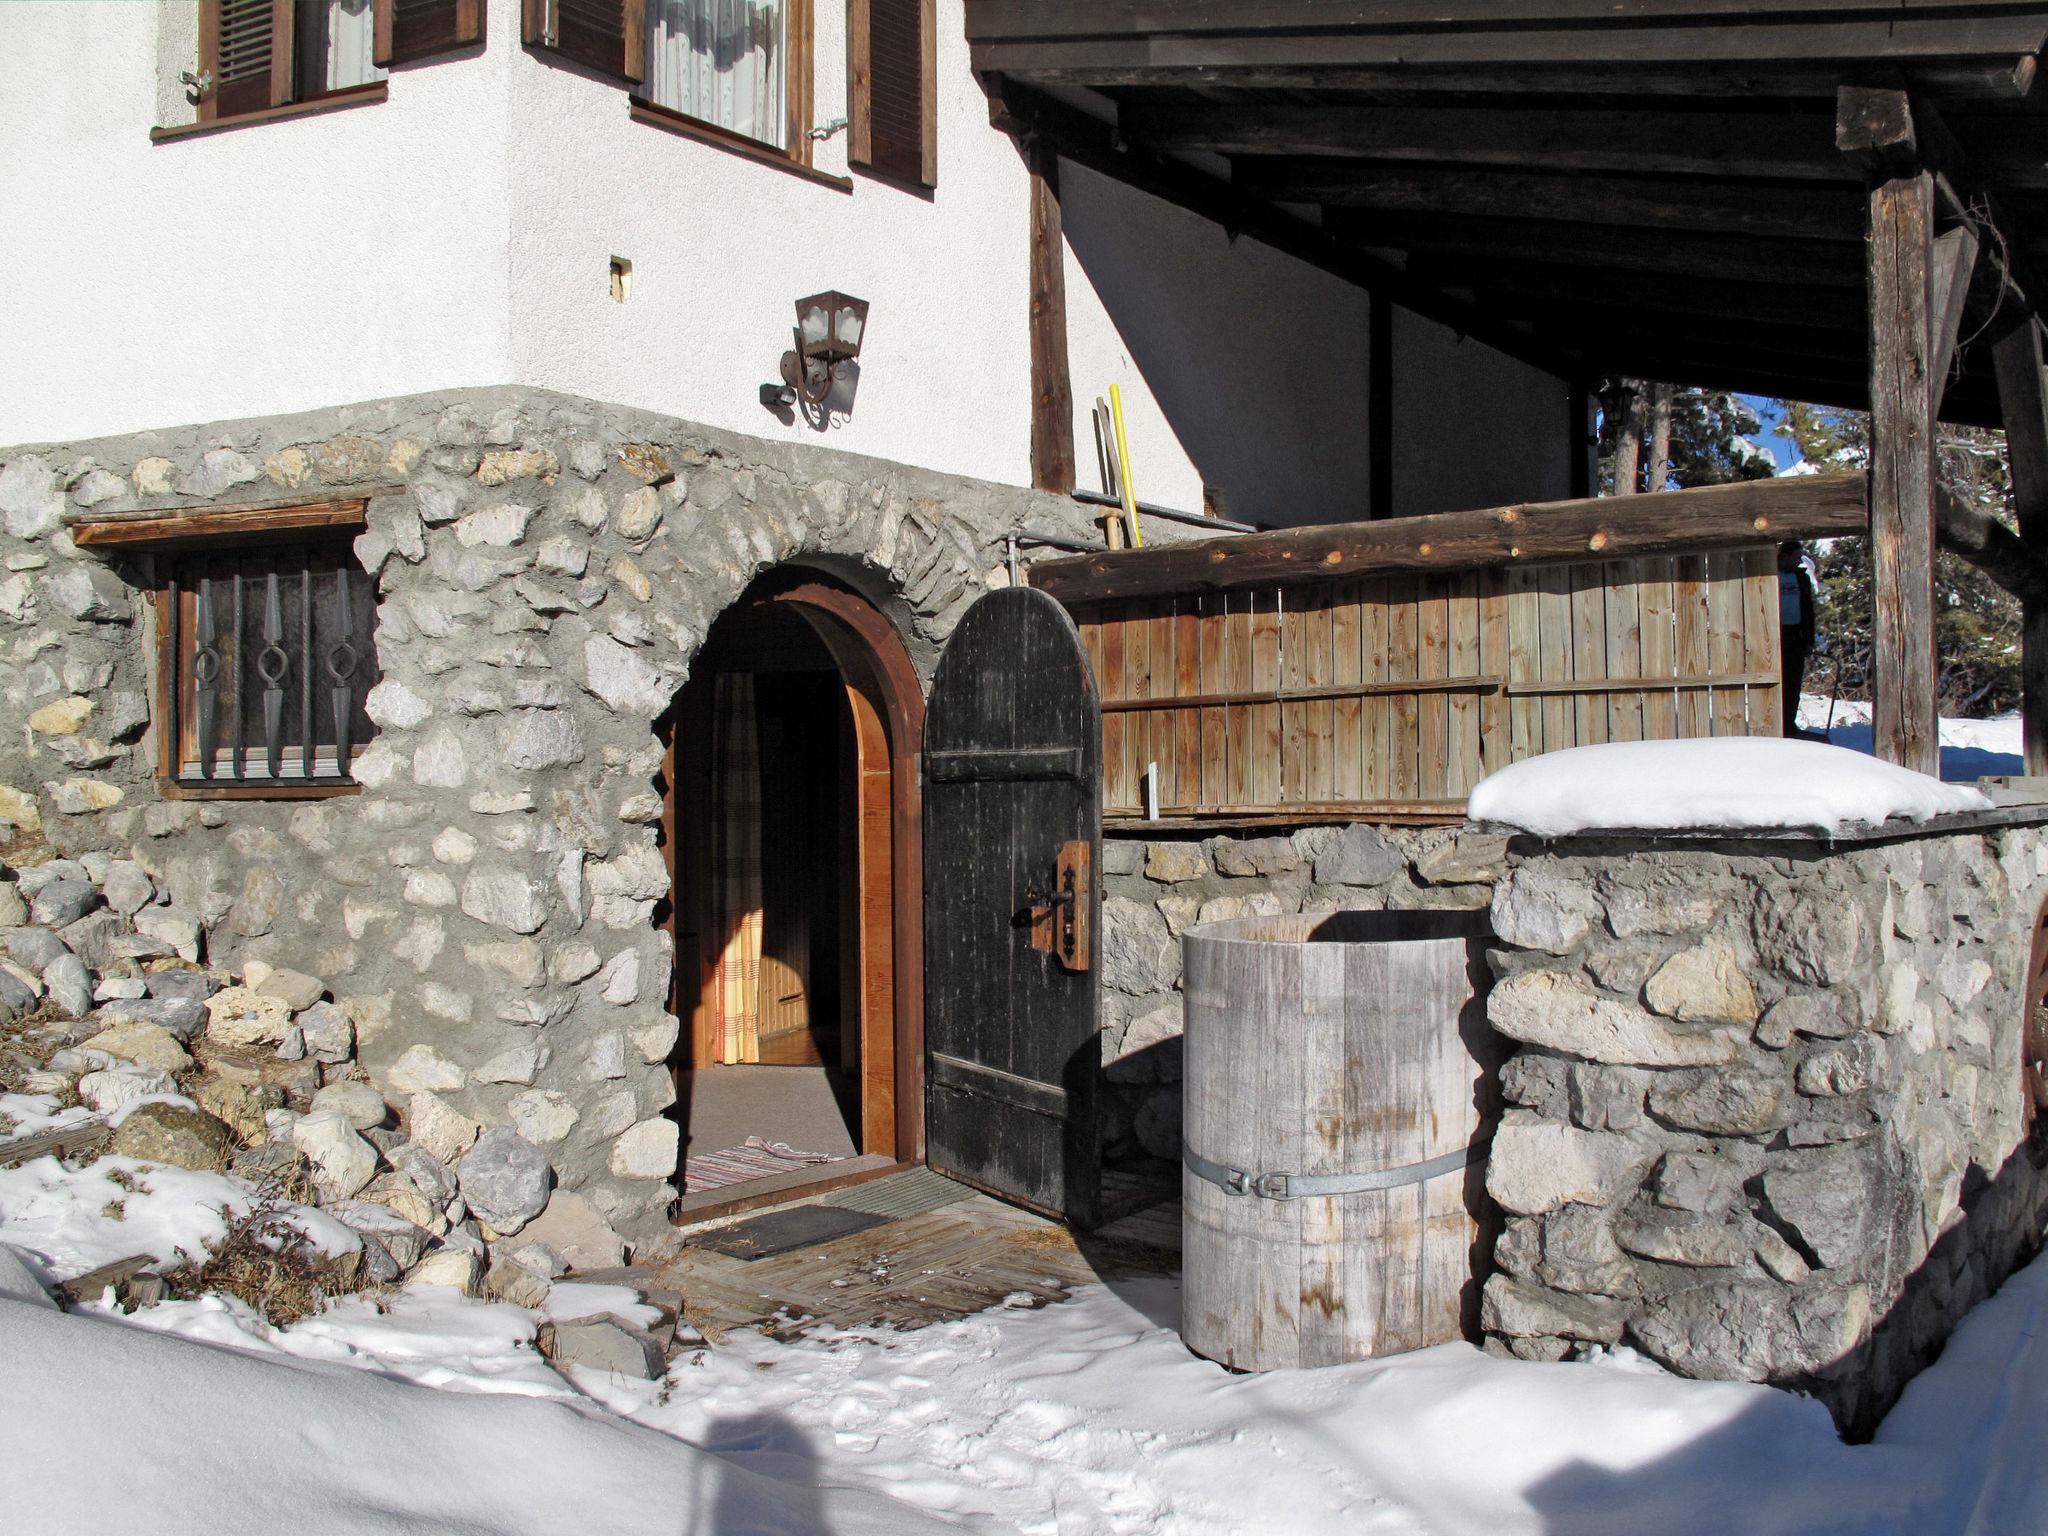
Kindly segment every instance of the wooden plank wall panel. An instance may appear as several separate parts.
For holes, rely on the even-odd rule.
[[[1768,549],[1438,575],[1368,575],[1245,592],[1128,599],[1078,606],[1075,613],[1104,704],[1104,803],[1108,815],[1142,815],[1145,769],[1158,765],[1160,814],[1222,818],[1234,812],[1271,816],[1295,805],[1331,816],[1347,805],[1452,809],[1486,773],[1536,754],[1599,741],[1779,733],[1781,702],[1775,552]]]

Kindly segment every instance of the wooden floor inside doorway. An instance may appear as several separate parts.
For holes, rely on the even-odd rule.
[[[1020,1295],[1039,1305],[1063,1299],[1076,1287],[1120,1275],[1173,1273],[1180,1265],[1179,1199],[1147,1204],[1159,1189],[1124,1189],[1122,1204],[1145,1206],[1091,1234],[1080,1234],[919,1168],[793,1204],[827,1205],[884,1217],[880,1225],[782,1255],[745,1261],[697,1245],[690,1240],[730,1221],[684,1230],[685,1249],[657,1269],[660,1286],[683,1296],[685,1319],[715,1345],[728,1332],[751,1328],[788,1340],[819,1326],[913,1328],[969,1316]]]

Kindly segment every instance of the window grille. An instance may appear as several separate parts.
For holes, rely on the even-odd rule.
[[[174,558],[165,591],[176,670],[169,715],[178,782],[195,788],[347,786],[353,757],[375,734],[363,702],[378,678],[373,641],[374,593],[370,578],[353,564],[349,544],[334,542],[185,554]]]

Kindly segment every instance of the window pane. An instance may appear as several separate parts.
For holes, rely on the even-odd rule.
[[[300,43],[300,77],[309,95],[371,83],[386,78],[386,72],[374,64],[374,20],[372,0],[298,0],[297,31]]]
[[[646,83],[650,98],[656,103],[742,135],[780,147],[786,144],[785,78],[786,72],[784,0],[650,0],[649,55]]]

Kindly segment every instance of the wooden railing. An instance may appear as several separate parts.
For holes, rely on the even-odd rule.
[[[1775,541],[1862,532],[1861,476],[1777,482],[1767,513],[1746,486],[1305,530],[1042,563],[1031,578],[1069,604],[1095,668],[1104,706],[1104,813],[1111,818],[1144,816],[1150,796],[1163,820],[1453,819],[1484,775],[1537,753],[1601,741],[1780,733],[1783,703]],[[1705,508],[1688,533],[1697,543],[1722,544],[1746,531],[1749,545],[1618,559],[1560,561],[1561,523],[1580,520],[1568,538],[1599,550],[1685,542],[1687,512]],[[1471,527],[1518,529],[1516,553],[1501,559],[1468,534]],[[1147,557],[1177,567],[1183,585],[1206,576],[1209,590],[1157,591]],[[1275,565],[1337,574],[1241,581],[1241,572]],[[1112,588],[1112,595],[1087,596],[1090,579]],[[1588,507],[1607,515],[1605,526],[1585,524]],[[1553,551],[1522,565],[1522,549]],[[1369,537],[1379,553],[1349,548]],[[1417,570],[1437,558],[1454,568]]]

